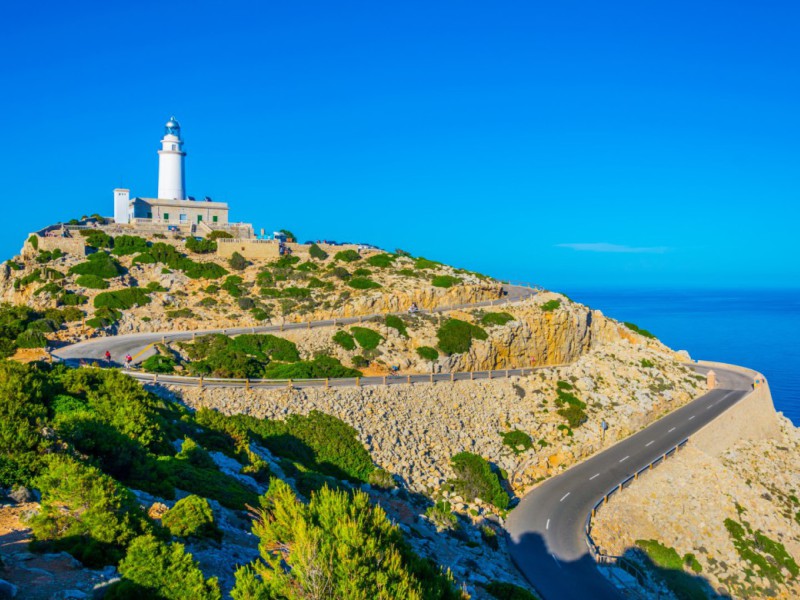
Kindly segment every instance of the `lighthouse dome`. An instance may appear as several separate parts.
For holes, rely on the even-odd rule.
[[[166,134],[170,134],[175,135],[179,137],[180,135],[180,124],[174,116],[169,119],[165,125]]]

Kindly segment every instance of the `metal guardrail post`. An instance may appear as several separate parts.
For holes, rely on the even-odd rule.
[[[330,385],[329,380],[330,379],[326,377],[325,380],[325,388],[328,389],[329,389]]]
[[[411,375],[407,375],[407,383],[410,384],[411,384]]]
[[[433,383],[434,381],[434,376],[433,372],[431,372],[429,378],[430,376],[430,383]]]
[[[383,379],[383,385],[387,385],[387,378],[384,374]]]
[[[360,377],[356,377],[355,379],[355,383],[356,387],[360,387]]]
[[[509,369],[506,369],[505,372],[505,377],[508,378],[509,376]]]
[[[288,379],[287,382],[287,386],[288,388],[292,388],[292,379]]]
[[[474,371],[470,371],[470,381],[474,381]]]
[[[153,383],[157,383],[158,381],[158,375],[156,372],[153,377]]]
[[[307,323],[307,329],[311,330],[311,322],[310,319]]]
[[[203,378],[202,374],[199,378],[198,386],[202,391],[203,387]]]
[[[450,381],[453,382],[455,381],[455,374],[456,373],[452,372],[450,374]]]
[[[493,379],[493,374],[492,370],[489,370],[488,373],[488,378],[489,380]]]
[[[245,388],[246,390],[250,390],[250,382],[249,378],[246,378],[245,381]]]

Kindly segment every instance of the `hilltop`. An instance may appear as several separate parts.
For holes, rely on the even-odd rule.
[[[327,575],[339,595],[355,594],[353,575],[380,556],[392,558],[385,570],[368,567],[376,579],[355,577],[367,597],[390,580],[385,597],[464,598],[534,597],[534,592],[509,561],[503,525],[507,512],[527,489],[642,428],[703,392],[706,380],[691,369],[686,354],[675,352],[632,323],[619,323],[556,292],[537,289],[511,297],[511,287],[488,276],[394,250],[324,244],[289,245],[286,255],[247,258],[226,246],[224,234],[198,238],[88,222],[71,231],[66,242],[35,234],[0,270],[0,353],[18,361],[0,363],[0,384],[4,388],[0,483],[17,501],[0,510],[8,519],[6,527],[34,540],[30,550],[51,552],[39,568],[52,574],[39,597],[51,597],[68,570],[70,584],[88,595],[96,584],[112,598],[148,592],[168,598],[265,597],[312,597],[310,574],[322,566],[300,550],[347,553],[340,570]],[[101,363],[77,369],[49,364],[46,350],[92,338],[138,333],[254,327],[326,320],[327,326],[265,333],[197,335],[193,340],[157,344],[135,358],[146,371],[209,377],[291,379],[537,368],[532,374],[489,380],[323,389],[202,389],[165,384],[143,386]],[[18,584],[31,576],[29,550],[2,547],[7,578]],[[361,524],[344,531],[333,525],[349,513]],[[360,324],[334,324],[333,318],[360,317]],[[290,574],[278,567],[280,559],[293,566]]]

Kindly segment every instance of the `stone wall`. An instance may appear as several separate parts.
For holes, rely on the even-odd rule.
[[[238,252],[247,259],[275,259],[279,257],[279,244],[276,240],[244,239],[237,238],[233,239],[222,239],[218,240],[217,256],[224,258],[230,258],[234,252]],[[352,250],[358,251],[358,245],[344,245],[336,246],[325,244],[317,244],[322,250],[332,256],[341,251]],[[286,245],[291,251],[293,255],[306,259],[309,257],[309,250],[311,246],[307,244],[287,243]],[[367,251],[364,255],[374,253],[374,251]]]
[[[83,237],[55,237],[41,236],[33,232],[26,240],[21,251],[22,256],[28,258],[34,257],[38,255],[39,251],[51,251],[57,248],[68,254],[79,257],[84,257],[86,254],[86,249]],[[31,237],[36,237],[38,241],[36,249],[30,242]]]

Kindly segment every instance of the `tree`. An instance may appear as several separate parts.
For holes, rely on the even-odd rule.
[[[229,264],[233,269],[238,270],[243,270],[250,264],[239,252],[234,252],[229,260]]]
[[[448,578],[441,573],[433,574],[425,570],[406,544],[399,529],[388,520],[382,508],[371,504],[367,495],[362,492],[333,491],[326,487],[312,495],[308,505],[301,503],[286,482],[274,479],[262,500],[261,516],[254,526],[254,533],[259,536],[261,559],[239,569],[236,574],[236,585],[232,593],[234,600],[249,600],[275,598],[298,600],[322,598],[393,599],[420,600],[430,598],[455,599],[461,597]],[[429,577],[436,581],[421,581]]]

